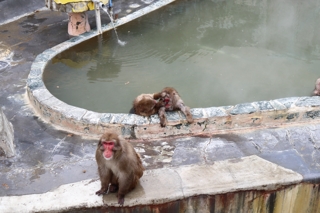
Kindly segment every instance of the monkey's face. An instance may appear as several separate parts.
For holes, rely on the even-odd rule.
[[[104,134],[100,139],[98,146],[98,148],[105,160],[111,160],[116,152],[121,149],[118,139],[115,135],[111,134]]]
[[[315,89],[316,87],[316,91],[317,89],[319,94],[320,91],[320,78],[316,80],[316,86]]]
[[[100,149],[103,153],[102,152],[103,157],[107,160],[111,160],[113,157],[113,150],[115,146],[115,141],[102,141],[101,144]]]
[[[172,105],[172,93],[171,93],[168,91],[164,92],[162,92],[161,97],[162,95],[161,101],[163,102],[166,109],[170,109]],[[174,93],[173,94],[174,96]]]

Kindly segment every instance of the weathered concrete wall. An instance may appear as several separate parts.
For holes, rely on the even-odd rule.
[[[319,213],[320,211],[319,193],[320,189],[320,184],[299,184],[280,189],[275,191],[242,191],[223,194],[211,196],[212,195],[200,195],[160,205],[140,206],[132,208],[119,208],[113,207],[97,209],[97,212],[104,211],[122,213],[145,212],[153,213],[162,212],[189,213],[219,213],[223,212],[234,213],[305,213]],[[81,211],[81,213],[92,212],[94,210],[88,210],[86,211]]]
[[[219,213],[223,212],[234,213],[305,213],[319,213],[320,211],[319,193],[320,189],[320,184],[299,184],[285,187],[275,191],[242,191],[216,195],[201,195],[159,205],[141,206],[137,206],[133,208],[122,208],[112,207],[95,209],[96,211],[101,213],[105,211],[117,213],[128,213],[141,212],[156,213],[160,212],[189,213]],[[68,213],[88,213],[93,212],[93,208],[86,210],[82,210],[68,211]]]
[[[1,108],[0,109],[0,156],[13,157],[15,153],[14,149],[13,140],[14,136],[13,133],[13,129],[12,124],[8,121]]]
[[[121,212],[125,213],[136,212],[183,212],[192,213],[196,212],[209,213],[219,212],[240,213],[303,213],[307,212],[320,213],[319,190],[319,184],[303,183],[303,178],[300,174],[265,160],[257,156],[251,156],[238,159],[218,161],[210,165],[194,165],[146,170],[137,188],[125,196],[124,206],[119,208],[116,195],[112,193],[102,197],[94,194],[100,187],[100,181],[91,179],[79,182],[64,185],[52,191],[41,194],[34,194],[19,196],[0,197],[0,212],[6,213],[15,212],[82,212]]]
[[[45,7],[45,1],[43,0],[3,0],[1,1],[0,2],[0,25],[17,19],[18,18],[24,16],[33,12],[38,9]]]

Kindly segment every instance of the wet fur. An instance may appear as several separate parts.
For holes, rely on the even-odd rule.
[[[154,94],[141,94],[133,101],[133,105],[134,113],[138,115],[145,116],[150,116],[154,114],[157,114],[159,110],[162,106],[163,105],[161,102],[154,98]]]
[[[165,111],[168,111],[181,110],[186,117],[188,123],[193,123],[194,120],[190,111],[190,108],[184,104],[184,103],[177,91],[172,87],[166,87],[159,93],[154,94],[154,99],[159,99],[164,102],[165,102],[161,108],[160,108],[158,113],[160,118],[160,123],[162,127],[165,127],[168,123]],[[166,99],[170,101],[166,102]]]

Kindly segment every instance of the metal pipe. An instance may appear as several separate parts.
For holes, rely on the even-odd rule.
[[[105,3],[104,5],[100,0],[91,0],[93,1],[91,2],[98,3],[98,6],[101,7],[105,7]]]
[[[102,34],[101,22],[100,9],[100,4],[103,4],[99,1],[93,0],[95,8],[96,23],[97,27],[98,34]]]

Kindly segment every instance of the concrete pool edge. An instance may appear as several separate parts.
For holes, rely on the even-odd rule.
[[[191,109],[195,122],[191,124],[186,123],[184,116],[179,112],[171,112],[167,113],[169,124],[166,128],[160,127],[159,119],[158,115],[154,115],[149,118],[144,117],[133,114],[115,113],[99,113],[76,107],[67,104],[54,97],[45,87],[40,76],[35,77],[30,77],[35,72],[40,72],[34,63],[27,82],[27,94],[31,104],[42,119],[54,125],[55,127],[81,135],[95,137],[102,134],[107,130],[112,130],[126,138],[137,139],[149,139],[173,136],[211,134],[218,131],[237,130],[241,130],[251,128],[268,128],[288,124],[293,124],[317,121],[320,119],[320,97],[293,97],[273,100],[239,104],[234,106],[202,108],[197,108]]]
[[[284,187],[300,184],[303,179],[302,175],[256,156],[252,155],[238,159],[232,159],[221,161],[217,161],[211,165],[192,165],[169,168],[164,168],[151,170],[147,170],[136,189],[129,193],[126,197],[124,207],[128,207],[146,205],[155,205],[162,204],[178,200],[183,200],[193,196],[204,195],[218,195],[232,192],[256,190],[267,191],[272,191],[280,189]],[[33,194],[18,196],[14,196],[0,197],[0,212],[60,212],[77,209],[102,207],[106,205],[110,207],[114,206],[118,206],[115,194],[111,194],[100,197],[94,194],[100,187],[100,181],[96,179],[90,179],[74,183],[63,185],[51,191],[41,194]]]
[[[146,118],[132,114],[112,113],[99,113],[66,104],[52,95],[46,88],[42,79],[43,72],[47,64],[54,56],[71,47],[84,41],[97,36],[97,31],[92,31],[73,38],[47,50],[37,56],[31,67],[31,70],[27,80],[27,95],[32,106],[42,119],[52,124],[57,128],[86,136],[91,136],[95,137],[102,134],[105,130],[113,130],[126,138],[138,139],[157,138],[190,134],[195,135],[212,133],[216,131],[233,130],[237,130],[260,127],[273,127],[285,124],[309,122],[320,119],[320,97],[294,97],[248,103],[244,103],[233,106],[228,106],[204,108],[195,108],[191,110],[195,121],[193,124],[187,124],[183,115],[179,112],[167,113],[169,124],[166,128],[160,128],[159,119],[157,115]],[[175,0],[159,1],[120,19],[115,23],[115,27],[119,26],[133,20],[168,4]],[[114,27],[110,24],[103,26],[103,32],[110,30]]]

